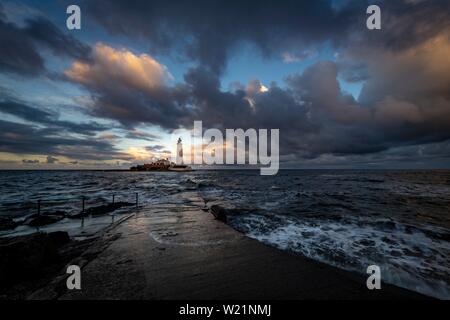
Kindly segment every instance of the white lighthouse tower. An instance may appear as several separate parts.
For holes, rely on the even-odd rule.
[[[182,165],[184,164],[183,159],[183,151],[182,142],[181,138],[179,138],[177,144],[177,151],[176,164],[178,165]]]
[[[183,155],[183,149],[182,142],[181,138],[179,138],[177,144],[177,149],[176,160],[175,158],[176,163],[175,164],[171,164],[168,169],[169,171],[184,172],[192,171],[192,168],[189,166],[184,164]]]

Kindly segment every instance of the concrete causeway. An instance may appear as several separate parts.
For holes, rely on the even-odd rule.
[[[366,286],[366,277],[338,269],[301,256],[291,254],[263,244],[247,237],[214,218],[211,214],[202,210],[197,206],[179,206],[171,205],[143,209],[109,228],[84,255],[75,260],[70,264],[79,264],[82,269],[81,278],[81,290],[67,290],[65,281],[67,275],[62,274],[50,284],[31,295],[29,299],[296,299],[420,299],[425,297],[416,293],[382,283],[382,290],[368,290]]]

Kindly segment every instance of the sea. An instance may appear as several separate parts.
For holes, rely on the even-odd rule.
[[[269,245],[350,271],[366,274],[368,265],[379,265],[382,281],[441,299],[450,299],[450,170],[281,170],[276,176],[261,176],[259,170],[196,170],[187,173],[161,172],[60,171],[0,171],[0,214],[20,221],[36,213],[39,199],[41,213],[64,212],[69,216],[80,212],[84,195],[86,208],[111,203],[113,194],[116,200],[135,204],[137,194],[139,208],[169,205],[191,205],[204,208],[215,204],[227,209],[227,223],[233,228],[249,237]],[[103,216],[80,219],[65,218],[57,223],[38,229],[44,231],[63,230],[80,239],[90,236],[134,209],[132,205]],[[36,228],[21,225],[13,230],[0,230],[0,238],[36,232]]]

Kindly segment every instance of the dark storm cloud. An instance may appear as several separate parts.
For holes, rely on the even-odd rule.
[[[187,72],[182,83],[170,85],[159,79],[156,84],[148,87],[122,73],[123,64],[115,65],[98,55],[90,62],[73,67],[66,76],[72,81],[80,84],[92,94],[94,104],[91,111],[94,115],[114,119],[131,128],[144,124],[158,125],[169,130],[182,126],[191,127],[194,120],[202,120],[205,127],[230,128],[279,128],[282,155],[295,155],[296,159],[314,159],[329,154],[340,157],[353,154],[353,162],[358,157],[429,143],[445,144],[450,138],[450,97],[448,89],[450,81],[450,54],[449,1],[379,1],[382,11],[382,30],[370,31],[365,27],[367,1],[346,1],[337,11],[326,1],[258,1],[212,1],[192,3],[188,1],[137,1],[125,6],[119,1],[99,1],[86,3],[88,13],[110,32],[144,40],[149,45],[151,52],[181,53],[185,58],[200,64]],[[251,43],[267,57],[281,56],[283,52],[301,52],[309,46],[330,42],[339,53],[337,62],[322,61],[311,66],[300,74],[293,74],[286,79],[286,87],[271,86],[266,92],[258,81],[237,87],[231,91],[222,91],[220,77],[230,57],[245,42]],[[338,81],[339,77],[351,82],[364,82],[361,97],[357,100],[343,91]],[[443,156],[449,150],[443,147]],[[160,69],[152,68],[150,74]]]
[[[86,59],[89,55],[90,51],[90,47],[76,39],[72,36],[64,33],[55,25],[45,18],[39,17],[40,18],[28,19],[26,22],[26,26],[23,30],[24,34],[37,43],[49,48],[56,55],[61,56],[65,56],[77,59]]]
[[[288,51],[298,52],[312,45],[328,42],[337,47],[346,47],[350,45],[376,43],[380,46],[391,49],[402,50],[415,45],[449,26],[450,20],[450,2],[446,0],[420,1],[375,1],[382,9],[382,30],[371,32],[365,28],[367,1],[344,1],[338,6],[333,6],[333,1],[307,1],[289,0],[283,1],[267,0],[263,1],[253,0],[248,1],[226,0],[197,0],[193,1],[177,0],[135,1],[125,6],[121,0],[101,0],[99,1],[87,1],[83,6],[87,8],[86,12],[111,33],[117,35],[124,35],[137,39],[144,39],[152,53],[158,52],[171,53],[175,47],[177,53],[183,52],[186,58],[199,62],[205,67],[216,73],[222,72],[234,50],[244,42],[252,43],[266,56],[280,55]]]
[[[423,88],[433,96],[424,95],[418,99],[414,90],[407,95],[399,96],[402,90],[409,92],[400,81],[381,94],[380,86],[374,84],[386,81],[382,65],[377,65],[378,74],[367,81],[363,91],[364,95],[378,97],[369,103],[363,104],[341,90],[338,80],[339,68],[336,63],[329,61],[322,61],[311,66],[302,73],[292,75],[286,79],[287,87],[283,88],[273,85],[265,92],[258,80],[249,83],[247,87],[240,85],[233,91],[221,91],[219,75],[202,67],[191,69],[185,76],[184,83],[172,87],[164,86],[155,91],[143,91],[130,85],[124,90],[119,82],[109,81],[107,90],[95,83],[86,84],[85,87],[97,96],[92,113],[123,122],[123,115],[127,115],[124,124],[130,127],[146,124],[158,125],[169,130],[178,126],[191,127],[194,120],[202,120],[205,128],[279,128],[281,133],[281,153],[286,154],[293,154],[306,159],[329,153],[337,155],[373,153],[404,145],[443,141],[450,139],[450,104],[446,95],[437,95],[438,88],[444,88],[450,73],[444,68],[434,75],[425,77],[416,71],[415,85]],[[162,95],[168,100],[159,106],[148,102],[160,99]],[[390,72],[399,73],[394,66],[387,65]],[[156,115],[164,108],[165,120]],[[168,97],[183,97],[183,99],[172,100]],[[432,49],[430,54],[441,53]],[[401,55],[399,60],[404,61]]]
[[[95,122],[83,123],[76,123],[68,121],[59,120],[59,114],[37,107],[32,107],[27,104],[12,97],[10,93],[3,92],[4,98],[0,98],[0,114],[11,115],[32,124],[25,124],[7,121],[0,121],[0,151],[18,154],[48,154],[47,163],[55,163],[57,158],[53,156],[64,156],[81,160],[109,160],[118,158],[125,159],[129,159],[129,156],[117,151],[111,143],[101,138],[91,139],[98,133],[110,129],[110,126],[101,125]],[[85,138],[76,138],[69,136],[74,134],[88,137]],[[24,159],[23,163],[32,164],[34,160],[30,160]]]
[[[0,15],[0,41],[2,48],[0,51],[0,71],[17,73],[24,75],[35,75],[45,71],[44,60],[38,52],[33,44],[23,32],[20,28],[11,23],[6,23]]]
[[[44,125],[48,128],[56,128],[61,131],[86,135],[94,135],[101,131],[110,129],[110,126],[101,125],[95,122],[83,123],[76,123],[68,121],[58,120],[58,114],[33,107],[21,102],[10,100],[0,100],[0,113],[9,114],[30,122]]]
[[[353,25],[365,20],[365,1],[356,1],[337,10],[333,8],[331,1],[300,1],[296,0],[276,1],[269,0],[261,1],[197,0],[193,1],[177,0],[135,1],[126,5],[121,0],[113,1],[87,1],[83,6],[87,8],[85,12],[92,17],[112,34],[124,35],[145,40],[149,45],[151,52],[170,52],[172,48],[182,49],[186,57],[200,63],[217,74],[223,70],[232,51],[243,42],[248,42],[260,49],[263,55],[281,54],[285,50],[294,49],[299,50],[315,43],[330,40],[334,43],[339,43],[351,29]]]
[[[25,25],[22,27],[6,20],[6,16],[0,6],[0,41],[2,48],[0,51],[0,71],[14,73],[22,75],[34,76],[45,72],[45,62],[43,56],[40,52],[40,48],[49,49],[54,55],[79,59],[88,59],[90,52],[90,48],[70,35],[64,33],[55,25],[50,21],[42,17],[31,17],[25,20]]]
[[[147,146],[145,149],[148,151],[153,152],[161,152],[165,147],[161,145],[155,145],[151,146]]]
[[[58,130],[46,128],[42,129],[35,126],[21,124],[19,123],[0,120],[0,151],[18,154],[47,154],[51,157],[64,156],[79,160],[107,160],[116,159],[129,160],[130,156],[126,154],[119,152],[108,141],[97,139],[85,139],[68,137],[64,135],[60,135]]]
[[[377,99],[372,99],[370,103],[362,104],[342,91],[337,80],[338,68],[334,62],[321,62],[306,69],[303,74],[289,77],[288,82],[295,95],[299,97],[307,109],[308,121],[315,124],[320,128],[319,132],[307,135],[304,141],[309,141],[307,151],[316,155],[327,153],[338,155],[375,153],[395,147],[434,142],[441,142],[450,139],[450,102],[447,95],[442,90],[440,95],[438,88],[442,88],[449,79],[448,73],[450,66],[444,63],[439,71],[431,72],[431,65],[424,68],[428,71],[423,74],[418,69],[413,67],[418,62],[415,58],[407,62],[402,53],[398,53],[398,60],[389,64],[381,58],[377,68],[378,72],[373,74],[371,78],[365,84],[363,92],[368,96],[376,95]],[[388,83],[389,89],[384,92],[373,92],[372,85],[379,82],[388,82],[391,73],[401,74],[410,68],[404,69],[400,62],[410,64],[415,71],[414,78],[415,85],[425,90],[418,96],[411,86],[411,80],[405,81],[408,77],[407,73],[399,76],[397,84]],[[450,48],[443,45],[438,47],[427,50],[427,54],[433,55],[437,53],[441,55]],[[427,61],[439,62],[426,57],[422,57]],[[387,78],[382,69],[389,70]],[[298,147],[291,150],[302,150]]]
[[[115,119],[123,125],[132,129],[132,127],[139,123],[157,124],[167,128],[174,128],[178,126],[179,119],[186,115],[183,109],[178,107],[170,95],[158,96],[153,96],[150,94],[144,94],[138,90],[130,88],[117,88],[117,90],[111,91],[107,90],[101,91],[94,95],[95,106],[92,110],[92,115],[106,118]],[[143,138],[143,136],[137,136],[131,132],[127,137],[134,138]]]
[[[396,146],[446,140],[450,138],[450,125],[442,123],[441,130],[437,130],[435,119],[424,114],[417,120],[410,118],[411,112],[409,108],[416,108],[401,101],[389,99],[380,104],[375,104],[369,107],[362,106],[351,96],[343,93],[337,80],[338,68],[334,62],[320,62],[306,69],[304,73],[292,76],[287,79],[288,88],[272,87],[266,92],[260,92],[260,83],[252,84],[257,90],[241,89],[231,92],[225,92],[220,89],[220,83],[217,76],[205,69],[199,68],[190,70],[185,77],[185,84],[183,88],[189,98],[189,105],[195,107],[187,107],[183,119],[179,118],[175,123],[191,126],[194,120],[202,120],[205,127],[226,128],[278,128],[281,132],[281,151],[286,154],[293,153],[305,158],[313,158],[325,153],[340,155],[351,154],[363,154],[379,152]],[[447,107],[444,106],[441,122],[450,119],[450,109],[447,102]]]
[[[170,76],[165,67],[146,54],[137,55],[125,49],[117,49],[98,43],[94,48],[92,61],[75,61],[71,68],[65,71],[65,76],[70,80],[83,86],[91,92],[94,105],[89,109],[93,115],[106,118],[117,119],[122,125],[131,129],[138,123],[146,123],[157,124],[167,128],[175,128],[179,126],[178,121],[183,118],[190,119],[189,112],[186,103],[188,97],[183,85],[168,88],[167,83]],[[130,136],[136,133],[131,132]]]
[[[432,37],[443,30],[450,27],[450,1],[445,0],[391,1],[381,1],[380,6],[382,9],[382,28],[380,32],[374,33],[364,29],[364,35],[367,43],[373,43],[382,44],[386,49],[403,50],[412,47]]]
[[[49,112],[35,108],[29,106],[15,101],[5,100],[7,101],[0,101],[0,112],[16,116],[25,120],[38,122],[43,123],[47,123],[51,122],[54,115]]]
[[[204,70],[192,70],[186,77],[186,82],[190,90],[192,99],[197,107],[193,119],[202,120],[205,127],[232,128],[280,128],[280,149],[283,154],[295,153],[304,158],[315,157],[324,153],[346,154],[351,153],[369,153],[384,150],[389,144],[381,139],[370,121],[370,112],[360,107],[352,97],[341,92],[337,77],[337,66],[331,62],[320,62],[306,69],[303,74],[293,75],[287,79],[288,88],[273,86],[266,92],[261,92],[261,85],[258,81],[249,87],[232,92],[221,92],[217,81],[213,81],[212,74],[205,75]]]
[[[3,5],[0,3],[0,19],[2,19],[2,20],[6,18],[4,11]]]
[[[161,138],[157,135],[142,131],[134,129],[135,130],[128,130],[125,135],[125,138],[132,139],[144,140],[149,141],[156,141],[160,139]]]

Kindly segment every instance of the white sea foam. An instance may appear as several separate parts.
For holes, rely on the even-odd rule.
[[[382,281],[438,298],[445,299],[450,299],[450,244],[444,240],[432,239],[423,232],[416,229],[407,232],[409,226],[396,223],[395,230],[376,227],[385,222],[386,218],[380,221],[369,221],[363,218],[353,221],[319,221],[312,219],[303,221],[297,218],[283,217],[282,223],[279,216],[275,226],[270,216],[249,214],[233,218],[229,223],[250,237],[285,250],[296,252],[316,260],[348,270],[364,273],[368,266],[373,264],[380,265],[382,272]],[[432,232],[439,232],[444,231],[437,228]]]

